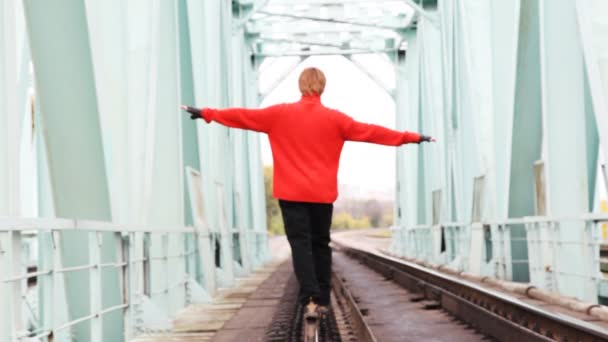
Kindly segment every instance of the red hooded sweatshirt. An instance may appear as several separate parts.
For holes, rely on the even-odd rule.
[[[230,108],[221,110],[204,108],[201,113],[206,122],[215,121],[226,126],[268,133],[274,161],[274,185],[273,196],[281,200],[320,203],[333,203],[337,197],[337,175],[341,151],[346,141],[357,141],[396,146],[408,143],[420,143],[420,135],[416,133],[396,131],[376,125],[361,123],[338,111],[324,107],[319,96],[303,96],[299,102],[288,104],[280,104],[261,109]]]

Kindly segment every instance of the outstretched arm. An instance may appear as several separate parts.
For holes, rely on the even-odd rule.
[[[182,106],[180,107],[191,114],[191,119],[201,118],[208,122],[215,121],[223,125],[230,127],[251,130],[268,133],[272,127],[277,115],[279,115],[284,105],[276,105],[261,109],[254,109],[238,108],[218,109],[206,108],[200,109],[192,107]]]
[[[436,140],[431,137],[412,132],[401,132],[376,125],[363,123],[356,121],[348,116],[344,116],[343,132],[345,140],[366,142],[385,145],[396,146],[409,143],[415,143],[435,141]]]

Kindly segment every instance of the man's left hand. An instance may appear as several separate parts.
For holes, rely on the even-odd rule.
[[[422,135],[420,135],[420,143],[425,142],[435,142],[436,140],[436,139],[430,136]]]

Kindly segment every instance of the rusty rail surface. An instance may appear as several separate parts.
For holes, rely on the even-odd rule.
[[[334,272],[332,275],[332,305],[335,317],[338,323],[338,327],[343,342],[348,341],[377,342],[370,328],[365,321],[362,313],[355,300],[340,277]]]

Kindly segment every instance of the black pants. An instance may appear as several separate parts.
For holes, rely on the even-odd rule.
[[[279,200],[284,222],[285,230],[292,252],[292,260],[295,274],[300,286],[299,301],[306,304],[312,298],[318,305],[329,305],[330,301],[331,281],[331,250],[329,246],[330,238],[330,227],[332,219],[333,204],[297,202]]]

